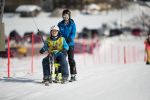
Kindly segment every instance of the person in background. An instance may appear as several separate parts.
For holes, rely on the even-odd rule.
[[[44,58],[43,59],[42,63],[43,69],[43,83],[48,82],[48,80],[50,84],[52,81],[51,73],[50,64],[50,60],[53,60],[51,59],[50,58],[52,54],[55,60],[57,60],[60,65],[60,69],[62,74],[62,83],[64,83],[68,81],[69,74],[68,65],[66,58],[67,54],[67,49],[68,51],[69,47],[64,38],[60,35],[58,26],[52,26],[51,30],[50,31],[50,36],[49,36],[44,44],[43,48],[40,51],[41,55],[42,54],[46,51],[48,51],[49,54]]]
[[[146,64],[148,64],[149,66],[150,62],[150,33],[149,31],[148,36],[144,43],[145,44],[145,48],[146,58]]]
[[[76,73],[77,75],[76,67],[76,63],[74,57],[74,41],[76,34],[76,27],[75,23],[73,19],[71,19],[71,14],[70,10],[66,9],[64,11],[63,9],[62,16],[63,20],[58,23],[58,26],[60,30],[61,35],[65,38],[68,45],[69,45],[69,49],[67,53],[68,55],[68,59],[70,67],[70,71],[71,77],[70,82],[75,81],[76,79]]]

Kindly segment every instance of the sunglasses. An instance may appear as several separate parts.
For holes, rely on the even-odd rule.
[[[70,16],[66,14],[61,17],[66,18]]]

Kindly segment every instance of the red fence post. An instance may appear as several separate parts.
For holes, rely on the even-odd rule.
[[[126,47],[124,45],[124,64],[128,63],[126,61]]]
[[[32,56],[31,69],[31,73],[35,72],[34,71],[34,64],[33,66],[34,60],[34,33],[32,33]]]
[[[90,44],[92,45],[90,45],[91,49],[91,53],[93,57],[93,62],[95,65],[95,59],[94,46],[97,44],[94,44],[94,41],[93,38]]]
[[[101,60],[100,57],[101,57],[100,52],[100,44],[98,42],[98,50],[97,48],[98,52],[98,59],[99,65],[101,61],[99,60]]]
[[[132,50],[131,46],[127,46],[126,50],[127,54],[126,59],[127,57],[128,61],[127,59],[128,63],[131,63],[132,58],[131,60],[132,51],[131,48]]]
[[[104,63],[106,63],[106,43],[104,43]]]
[[[7,70],[8,78],[10,78],[10,37],[8,37],[7,42],[8,48],[7,46],[8,51],[7,49],[8,57],[8,63]]]
[[[111,43],[111,65],[113,62],[113,45]]]
[[[118,46],[118,62],[120,65],[120,46]]]
[[[136,57],[135,52],[135,46],[133,46],[132,49],[133,56],[133,60],[131,61],[136,62],[135,57],[136,59],[135,55]]]
[[[86,59],[85,55],[86,49],[85,40],[83,38],[82,43],[82,51],[84,59],[83,62],[84,60],[84,64],[86,64]]]

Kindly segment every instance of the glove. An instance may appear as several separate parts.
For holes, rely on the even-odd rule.
[[[44,49],[41,49],[39,52],[42,54],[45,52]]]
[[[66,57],[67,55],[67,50],[63,49],[65,50],[62,50],[62,52]]]
[[[70,38],[69,38],[65,41],[68,43],[69,43],[73,40]]]

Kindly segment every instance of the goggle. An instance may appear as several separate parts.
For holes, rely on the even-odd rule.
[[[62,16],[63,19],[67,18],[65,17],[67,16]]]
[[[66,15],[61,16],[64,18],[69,17],[70,16],[66,14]]]

